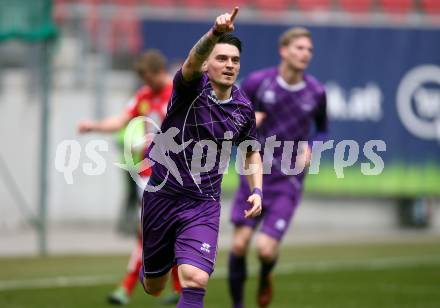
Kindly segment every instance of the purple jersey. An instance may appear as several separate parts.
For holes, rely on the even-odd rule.
[[[308,141],[313,138],[312,131],[314,124],[319,135],[327,131],[326,104],[325,87],[310,75],[305,75],[303,82],[292,86],[287,84],[278,74],[278,68],[270,68],[252,73],[242,84],[242,89],[254,103],[256,111],[266,112],[266,116],[258,130],[261,144],[269,137],[276,136],[276,141],[295,141],[291,165],[292,169],[294,167],[298,141]],[[296,176],[287,176],[281,170],[281,164],[283,145],[274,149],[274,158],[271,164],[271,173],[263,175],[263,213],[261,217],[247,219],[243,217],[243,210],[247,208],[246,200],[250,193],[246,180],[242,175],[240,179],[240,185],[232,207],[231,220],[235,225],[245,225],[255,228],[262,219],[261,231],[275,239],[280,241],[286,232],[302,196],[302,181],[304,173]]]
[[[177,167],[181,180],[174,176],[165,165],[157,163],[153,165],[150,184],[156,186],[167,178],[166,183],[158,193],[168,195],[185,195],[193,198],[205,200],[213,199],[218,200],[221,190],[222,170],[219,170],[221,152],[223,141],[227,141],[237,144],[245,140],[256,140],[255,115],[253,107],[249,99],[234,85],[230,99],[223,101],[218,100],[206,73],[199,78],[190,82],[184,80],[180,69],[174,77],[173,86],[173,91],[166,116],[161,127],[161,133],[165,132],[171,128],[177,128],[178,133],[173,137],[177,144],[181,145],[181,152],[169,151],[167,156]],[[196,142],[207,139],[214,147],[205,147],[199,159],[204,166],[208,165],[213,166],[195,175],[192,171],[192,161]],[[225,135],[226,131],[231,133]]]
[[[326,98],[324,86],[312,76],[308,75],[304,75],[304,81],[294,85],[287,84],[278,73],[278,68],[274,67],[254,72],[242,82],[241,88],[253,103],[256,111],[266,112],[266,117],[257,130],[262,146],[267,137],[276,136],[276,141],[295,141],[292,158],[292,169],[294,165],[298,141],[308,141],[312,139],[313,128],[314,124],[317,133],[325,133],[327,129],[326,106]],[[280,174],[280,164],[282,156],[283,145],[274,149],[274,160],[272,166],[272,174]]]

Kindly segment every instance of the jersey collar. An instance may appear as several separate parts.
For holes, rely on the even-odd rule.
[[[305,88],[306,84],[304,81],[302,81],[292,85],[288,84],[279,74],[276,79],[277,82],[280,87],[288,91],[292,92],[296,92],[301,90]]]

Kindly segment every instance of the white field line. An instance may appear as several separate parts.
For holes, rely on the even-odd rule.
[[[79,286],[91,286],[105,284],[109,283],[113,283],[117,281],[118,277],[113,275],[98,275],[94,276],[61,276],[46,278],[27,279],[17,280],[6,280],[0,281],[0,291],[13,290],[32,289],[53,288],[57,288]]]
[[[429,255],[425,256],[403,257],[391,257],[349,261],[345,260],[337,261],[321,261],[311,262],[281,263],[277,265],[276,270],[277,275],[281,275],[290,274],[298,272],[329,272],[343,270],[367,270],[388,269],[417,266],[418,265],[435,265],[440,264],[440,255]],[[117,283],[120,275],[97,275],[93,276],[63,276],[44,278],[13,280],[0,280],[0,291],[32,289],[55,288],[72,287],[91,286]],[[225,278],[227,274],[227,268],[223,267],[218,267],[215,271],[212,279],[218,279]],[[249,268],[248,272],[250,276],[255,276],[258,272],[259,268],[255,266]]]
[[[440,255],[426,255],[424,256],[402,257],[393,257],[375,258],[360,260],[345,260],[302,262],[288,263],[284,262],[277,265],[275,271],[278,275],[289,274],[299,272],[329,272],[343,270],[364,270],[389,269],[415,266],[420,265],[435,265],[440,264]],[[227,268],[219,268],[215,270],[214,278],[225,278],[227,273]],[[258,273],[259,268],[254,266],[249,268],[248,272],[250,276],[254,276]]]

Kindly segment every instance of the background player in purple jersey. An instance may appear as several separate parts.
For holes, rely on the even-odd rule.
[[[176,73],[173,83],[173,93],[160,133],[155,137],[148,156],[155,162],[147,189],[144,193],[142,218],[143,234],[143,267],[139,275],[146,292],[155,295],[163,290],[169,272],[173,264],[177,263],[182,292],[177,307],[203,307],[203,300],[207,283],[215,262],[219,226],[220,206],[219,200],[223,166],[218,159],[221,154],[220,147],[226,139],[236,144],[256,140],[255,123],[255,113],[251,103],[234,84],[240,68],[241,43],[237,38],[227,33],[234,30],[233,21],[238,12],[238,7],[232,13],[218,16],[212,29],[207,32],[191,50],[181,69]],[[253,170],[247,177],[250,190],[247,198],[248,206],[241,215],[245,217],[257,217],[261,212],[262,164],[259,152],[251,149],[244,154],[245,170]],[[204,165],[211,168],[193,168],[196,161],[204,161]],[[200,146],[200,141],[206,141],[208,149],[205,155],[204,147]],[[148,187],[154,187],[162,187],[154,193]]]
[[[309,141],[323,138],[327,130],[326,107],[326,97],[323,85],[310,75],[304,73],[312,57],[313,47],[310,31],[303,28],[291,28],[282,34],[279,43],[279,51],[281,59],[279,66],[265,69],[252,73],[243,82],[241,87],[254,104],[256,111],[256,122],[261,144],[269,137],[276,136],[277,141],[294,141],[291,165],[301,170],[308,165],[311,155],[311,149],[307,142],[302,143],[298,146],[298,141]],[[261,266],[257,300],[260,307],[269,306],[272,296],[271,272],[275,266],[278,255],[280,242],[290,223],[301,197],[304,177],[304,172],[294,175],[286,175],[285,168],[281,163],[283,150],[287,145],[283,142],[275,146],[273,155],[263,156],[264,172],[263,183],[265,190],[262,216],[255,218],[245,218],[240,215],[249,191],[241,177],[240,186],[233,204],[231,219],[235,227],[229,265],[229,286],[234,308],[243,307],[243,292],[246,275],[246,256],[250,240],[257,225],[261,222],[261,228],[256,243]]]

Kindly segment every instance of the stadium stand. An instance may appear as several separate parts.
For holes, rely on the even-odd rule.
[[[332,1],[330,0],[296,0],[295,4],[298,9],[307,11],[316,10],[330,10],[332,5]]]
[[[274,0],[270,1],[264,0],[256,0],[255,2],[255,6],[257,9],[264,10],[287,10],[289,9],[292,2],[293,1],[285,0]]]
[[[204,0],[181,0],[180,5],[184,7],[185,8],[192,8],[199,9],[208,8],[209,6],[208,2]]]
[[[346,11],[352,13],[366,13],[372,10],[373,6],[373,0],[339,0],[339,7],[342,11]]]
[[[228,9],[228,10],[236,6],[243,7],[250,5],[253,1],[247,0],[216,0],[211,3],[215,6],[222,8]],[[208,1],[207,0],[208,6],[211,6],[210,2]]]
[[[172,0],[145,0],[141,1],[143,5],[148,5],[156,7],[172,8],[173,7],[176,5],[176,1]]]
[[[379,0],[379,7],[383,12],[392,13],[410,13],[413,9],[413,1],[411,0]]]
[[[421,0],[421,8],[424,13],[431,14],[440,14],[440,0]],[[440,20],[439,21],[440,23]]]

